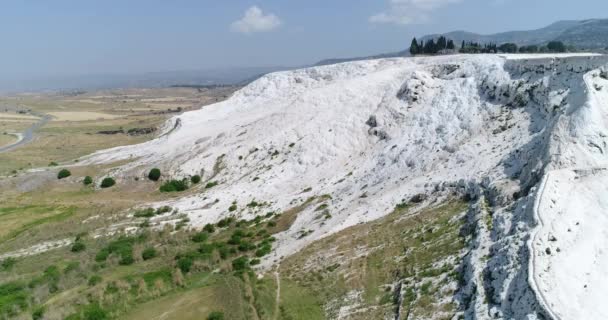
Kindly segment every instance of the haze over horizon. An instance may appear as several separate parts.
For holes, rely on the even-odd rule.
[[[483,33],[539,28],[560,20],[596,18],[597,12],[608,10],[608,3],[600,0],[562,1],[538,0],[534,1],[514,0],[430,0],[334,1],[330,3],[318,0],[289,2],[274,0],[246,1],[180,1],[179,5],[158,1],[122,1],[86,2],[62,0],[50,2],[34,1],[7,3],[0,6],[0,35],[5,42],[0,57],[1,80],[98,74],[129,74],[149,72],[239,67],[276,66],[298,66],[310,64],[326,58],[360,56],[406,49],[412,36],[460,30]]]

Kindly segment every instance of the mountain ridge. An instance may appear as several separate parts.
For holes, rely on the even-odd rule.
[[[545,44],[552,40],[562,41],[568,45],[572,45],[578,48],[585,49],[604,49],[608,48],[608,19],[587,19],[583,20],[560,20],[542,28],[527,30],[520,30],[508,31],[490,34],[481,34],[464,30],[457,30],[444,33],[438,33],[425,35],[418,39],[425,41],[443,36],[453,40],[458,46],[463,41],[469,42],[492,43],[500,44],[510,42],[514,43],[520,46],[525,45],[538,45]],[[408,56],[410,51],[406,50],[388,53],[362,57],[324,59],[314,64],[316,66],[345,62],[382,58],[402,56]]]

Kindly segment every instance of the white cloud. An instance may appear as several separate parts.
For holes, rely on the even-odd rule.
[[[282,23],[280,19],[275,15],[271,13],[265,14],[258,6],[253,6],[246,10],[246,11],[241,19],[236,21],[232,23],[231,28],[234,32],[246,33],[247,34],[257,32],[265,32],[270,31],[279,27]]]
[[[422,23],[429,20],[429,15],[432,11],[450,4],[461,2],[463,0],[389,0],[389,8],[385,11],[374,15],[369,18],[369,21],[373,23],[388,23],[404,25],[416,23]]]

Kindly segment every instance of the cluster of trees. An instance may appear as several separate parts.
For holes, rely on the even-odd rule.
[[[499,52],[506,53],[558,53],[571,51],[575,48],[568,48],[563,42],[557,41],[551,41],[545,46],[531,45],[518,47],[516,43],[505,43],[498,46],[495,44],[481,44],[473,42],[467,42],[463,41],[459,52],[464,53],[497,53]]]
[[[523,46],[519,47],[516,43],[506,43],[499,45],[492,43],[480,43],[472,41],[463,41],[457,52],[464,53],[538,53],[556,53],[574,51],[575,49],[571,47],[567,47],[562,41],[550,41],[546,46],[533,45]],[[410,50],[411,55],[426,54],[438,54],[455,52],[456,48],[453,40],[440,36],[436,41],[432,39],[425,41],[423,40],[419,41],[415,38],[411,41]]]
[[[453,40],[445,38],[444,36],[440,36],[435,43],[434,39],[427,40],[426,42],[422,40],[419,43],[415,37],[413,39],[410,46],[410,51],[411,55],[424,54],[431,54],[446,53],[455,50],[455,45]]]
[[[496,53],[498,52],[498,48],[496,44],[490,43],[486,44],[482,44],[475,42],[467,42],[463,41],[459,50],[460,53]]]

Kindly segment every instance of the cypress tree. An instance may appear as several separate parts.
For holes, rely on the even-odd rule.
[[[429,41],[428,39],[424,46],[424,53],[429,54],[433,54],[437,53],[436,45],[433,39],[430,39]]]
[[[416,38],[414,37],[412,40],[410,47],[410,54],[413,56],[419,54],[420,52],[421,51]]]
[[[446,49],[447,48],[449,50],[454,50],[455,48],[455,46],[453,40],[452,41],[451,39],[447,41]]]
[[[445,50],[447,47],[447,42],[445,37],[444,36],[440,36],[437,41],[436,47],[436,51],[438,51]]]

